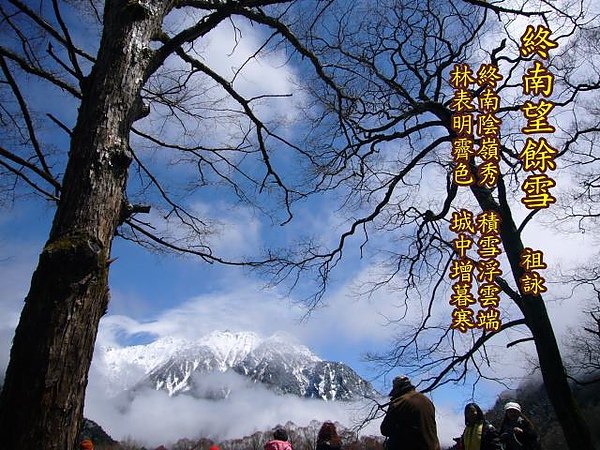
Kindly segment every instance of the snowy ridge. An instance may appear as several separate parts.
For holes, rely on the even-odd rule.
[[[377,395],[369,383],[362,379],[349,367],[341,363],[323,361],[306,347],[292,342],[290,338],[280,334],[264,338],[252,332],[216,331],[196,341],[168,338],[160,339],[150,344],[134,346],[121,349],[105,349],[104,364],[118,376],[132,367],[136,367],[140,376],[132,391],[148,388],[166,391],[169,396],[184,394],[205,398],[226,398],[233,389],[239,388],[241,378],[250,384],[260,384],[280,394],[291,394],[303,397],[327,400],[351,400],[359,397]]]
[[[180,348],[184,348],[191,343],[182,339],[178,339],[170,337],[166,337],[155,341],[150,344],[144,345],[138,345],[121,348],[111,348],[113,347],[104,348],[104,362],[108,368],[116,371],[120,370],[123,365],[130,364],[136,365],[143,369],[147,373],[159,364],[164,363],[166,359]]]
[[[109,379],[112,389],[108,394],[112,395],[129,388],[133,385],[138,382],[140,378],[146,375],[156,367],[164,363],[181,348],[189,347],[191,343],[183,339],[179,339],[170,337],[166,337],[155,341],[146,345],[138,345],[120,348],[108,347],[97,348],[100,352],[99,358],[94,362],[100,367],[102,374]]]

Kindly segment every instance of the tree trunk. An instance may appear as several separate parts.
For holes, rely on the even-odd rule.
[[[136,118],[139,94],[146,77],[146,71],[150,55],[149,44],[152,34],[158,30],[165,12],[166,2],[150,2],[151,8],[129,1],[106,1],[103,34],[96,63],[82,87],[83,96],[76,125],[71,140],[69,159],[64,177],[61,196],[48,240],[40,256],[14,338],[4,386],[0,400],[0,432],[3,448],[24,450],[33,449],[73,449],[82,419],[85,390],[99,321],[108,306],[108,261],[115,230],[121,220],[130,156],[128,143],[131,124]]]
[[[542,296],[521,295],[516,302],[521,311],[532,334],[536,348],[541,371],[546,391],[555,411],[570,450],[593,450],[594,446],[590,430],[573,396],[551,322],[548,316]],[[515,224],[509,207],[502,201],[498,204],[489,191],[475,187],[471,188],[482,210],[495,210],[501,215],[501,226],[500,233],[505,251],[511,267],[511,271],[515,280],[519,280],[525,271],[519,264],[520,255],[524,248],[520,234]],[[501,182],[498,187],[504,189]]]

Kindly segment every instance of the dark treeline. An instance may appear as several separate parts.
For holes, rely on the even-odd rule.
[[[541,443],[543,450],[561,450],[566,448],[566,443],[554,411],[542,384],[533,381],[520,386],[517,390],[505,392],[499,395],[494,405],[485,415],[496,427],[500,425],[504,413],[503,406],[508,400],[517,401],[522,407],[524,412],[533,422],[539,433]],[[215,443],[222,450],[262,450],[265,443],[272,438],[272,429],[257,432],[242,438],[220,441],[214,441],[205,437],[183,438],[174,443],[164,443],[165,447],[170,450],[209,450]],[[600,382],[586,385],[573,385],[574,393],[596,441],[600,443]],[[145,447],[141,440],[132,439],[116,442],[94,422],[86,420],[84,426],[84,433],[94,441],[96,450],[154,450],[155,446]],[[289,440],[294,450],[315,450],[317,435],[322,422],[313,420],[306,426],[299,426],[291,422],[281,425],[288,433]],[[336,423],[345,450],[382,450],[384,437],[380,436],[357,436],[354,432],[340,424]],[[440,436],[442,442],[448,442],[448,436]],[[442,446],[443,450],[450,448]]]
[[[164,446],[170,450],[208,450],[215,444],[219,446],[220,450],[262,450],[266,442],[273,438],[273,429],[258,431],[242,438],[220,441],[216,441],[203,437],[193,439],[183,438],[174,443],[165,443]],[[298,426],[291,422],[277,426],[285,429],[288,434],[288,439],[294,450],[315,450],[317,437],[322,422],[313,420],[306,426]],[[371,436],[360,436],[336,422],[336,427],[342,440],[344,450],[383,450],[383,437]],[[96,441],[94,449],[99,450],[153,450],[158,447],[145,447],[134,439],[127,439],[118,443],[103,437],[102,441]],[[101,432],[96,435],[101,437]]]

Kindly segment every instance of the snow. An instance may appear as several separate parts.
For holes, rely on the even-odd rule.
[[[211,348],[217,357],[219,362],[219,370],[224,371],[245,359],[248,354],[252,352],[261,341],[261,339],[256,333],[246,332],[215,331],[201,339],[197,344]]]
[[[340,385],[336,379],[339,370],[346,374],[348,369],[335,363],[324,362],[306,347],[295,342],[288,335],[280,332],[266,338],[252,332],[215,331],[193,341],[169,337],[162,338],[146,345],[139,345],[120,348],[101,348],[100,363],[112,382],[112,388],[116,391],[130,389],[141,383],[148,385],[157,390],[164,390],[171,396],[184,392],[193,391],[192,385],[194,381],[192,375],[215,372],[225,372],[231,369],[247,375],[255,382],[266,381],[277,386],[285,392],[288,388],[302,396],[306,395],[311,385],[318,391],[312,394],[324,399],[337,399],[339,395],[347,395],[346,387],[349,383],[344,379]],[[325,363],[320,376],[316,367],[321,362]],[[360,390],[364,386],[361,379],[355,387]],[[315,383],[310,382],[315,377]]]
[[[281,333],[264,338],[253,332],[214,331],[195,341],[169,337],[161,338],[147,345],[138,345],[119,348],[109,347],[99,349],[101,353],[100,361],[112,378],[119,379],[126,371],[137,369],[147,375],[155,368],[165,363],[177,354],[199,354],[198,349],[205,348],[209,349],[214,355],[220,371],[224,371],[245,360],[248,355],[253,352],[262,358],[269,359],[275,354],[299,360],[316,362],[321,360],[304,346],[290,343],[288,337]],[[194,370],[205,361],[195,360]]]

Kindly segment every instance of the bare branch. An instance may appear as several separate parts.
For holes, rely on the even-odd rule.
[[[81,94],[78,89],[58,78],[49,72],[31,65],[19,56],[4,47],[0,46],[0,55],[16,63],[23,71],[41,78],[68,92],[76,98],[81,99]]]

